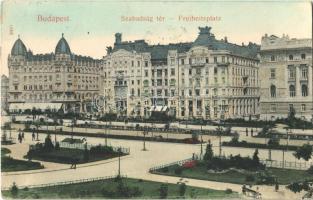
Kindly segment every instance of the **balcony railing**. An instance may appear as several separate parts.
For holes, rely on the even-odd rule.
[[[204,62],[201,62],[197,63],[193,63],[192,62],[191,67],[204,67],[205,65],[205,63]]]

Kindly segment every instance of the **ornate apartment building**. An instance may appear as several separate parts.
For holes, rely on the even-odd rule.
[[[283,35],[281,38],[273,35],[270,36],[266,35],[262,37],[261,46],[261,50],[260,79],[262,80],[260,86],[261,93],[260,98],[261,118],[270,120],[278,118],[286,118],[291,108],[293,108],[296,112],[296,116],[308,120],[313,119],[313,100],[312,51],[312,39],[290,39],[287,35]]]
[[[136,40],[132,42],[122,41],[122,33],[116,33],[114,47],[107,47],[107,55],[103,58],[104,78],[105,112],[116,112],[119,116],[138,117],[147,117],[153,112],[166,112],[181,119],[195,118],[212,119],[218,119],[255,116],[259,113],[259,61],[258,54],[260,47],[253,43],[238,45],[228,42],[227,38],[217,40],[209,27],[200,27],[198,36],[193,42],[179,43],[164,45],[149,45],[143,40]]]
[[[101,60],[97,60],[92,58],[73,54],[62,33],[62,37],[57,44],[54,53],[44,54],[34,54],[29,50],[27,51],[26,47],[19,37],[14,44],[8,59],[9,75],[9,95],[10,111],[15,112],[20,112],[27,109],[37,108],[43,110],[47,109],[56,110],[62,109],[66,112],[70,111],[77,112],[89,112],[92,108],[92,101],[95,96],[104,94],[102,86],[103,80],[103,69],[101,65]]]

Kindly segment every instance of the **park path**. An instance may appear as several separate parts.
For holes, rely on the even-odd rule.
[[[191,157],[192,153],[199,153],[200,149],[200,145],[193,145],[169,143],[146,142],[146,145],[149,151],[142,151],[142,141],[116,140],[110,138],[109,142],[113,146],[120,146],[129,147],[132,153],[128,156],[122,157],[121,162],[121,173],[128,177],[161,182],[176,183],[181,179],[178,177],[163,176],[148,173],[149,168],[159,165],[168,163],[184,159]],[[9,188],[14,182],[20,187],[31,185],[36,185],[59,182],[66,181],[70,181],[87,178],[93,178],[107,176],[113,176],[117,174],[118,168],[118,159],[114,158],[106,161],[102,161],[80,165],[77,166],[77,169],[69,169],[69,165],[58,164],[45,162],[46,169],[36,170],[33,172],[27,171],[15,173],[1,173],[1,188]],[[228,189],[241,193],[241,185],[235,184],[183,178],[187,185],[208,188],[224,190]],[[258,191],[262,193],[263,199],[301,199],[302,193],[295,194],[281,186],[279,192],[275,192],[273,186],[260,186]],[[28,149],[28,145],[33,143],[30,139],[30,135],[26,135],[26,140],[23,144],[19,144],[8,146],[12,151],[12,157],[21,158],[25,155]],[[104,143],[104,139],[89,137],[91,138],[87,138],[89,144],[95,144]],[[58,141],[62,140],[65,136],[58,136]],[[44,134],[40,134],[40,139],[43,140],[45,136]],[[217,142],[217,138],[212,138],[213,144]],[[218,152],[216,148],[214,152]]]

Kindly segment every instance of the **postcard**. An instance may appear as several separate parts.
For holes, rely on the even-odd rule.
[[[313,199],[313,114],[312,13],[313,5],[312,1],[253,1],[165,0],[161,1],[139,0],[81,0],[77,1],[63,0],[52,1],[42,0],[3,0],[1,7],[1,198],[6,199],[161,199],[257,199],[280,200]]]

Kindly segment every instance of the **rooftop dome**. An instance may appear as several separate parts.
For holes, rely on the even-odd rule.
[[[24,44],[20,38],[18,38],[15,42],[13,46],[11,51],[11,55],[15,56],[20,55],[26,56],[27,52],[26,46]]]
[[[59,41],[55,49],[55,54],[71,54],[71,51],[69,46],[67,42],[63,36],[63,34],[62,32],[62,37]]]

